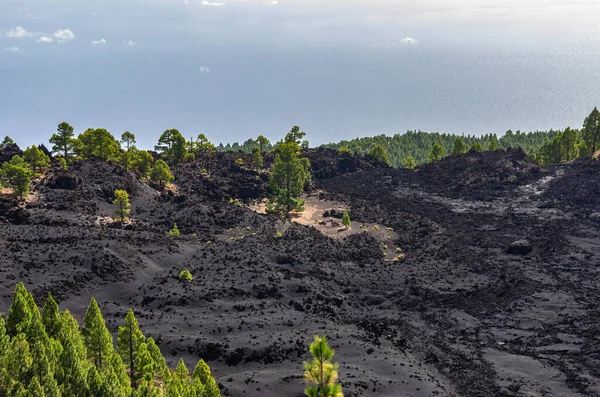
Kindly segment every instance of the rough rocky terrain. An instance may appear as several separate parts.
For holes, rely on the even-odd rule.
[[[349,209],[354,228],[366,225],[366,232],[331,235],[308,225],[289,223],[253,211],[244,204],[267,194],[267,175],[251,170],[247,156],[243,168],[234,164],[239,155],[223,154],[176,168],[173,192],[158,192],[118,166],[97,161],[74,164],[69,171],[52,170],[35,182],[24,209],[8,196],[0,198],[0,312],[6,313],[14,285],[22,280],[40,301],[50,292],[81,320],[91,296],[97,298],[113,332],[132,306],[145,332],[157,338],[171,365],[181,355],[190,363],[201,357],[208,361],[226,396],[303,396],[302,361],[308,359],[307,348],[314,334],[328,334],[335,349],[346,396],[600,396],[600,276],[597,269],[600,262],[600,167],[596,161],[567,164],[547,169],[530,162],[521,151],[474,153],[452,157],[414,171],[389,169],[363,159],[338,159],[334,151],[310,151],[316,197]],[[133,222],[122,228],[112,222],[112,192],[123,187],[131,193]],[[379,225],[405,254],[404,261],[390,261],[381,245],[384,234],[372,233],[373,225]],[[176,277],[183,267],[192,270],[194,281],[183,284]],[[177,240],[167,236],[174,221],[184,235]]]

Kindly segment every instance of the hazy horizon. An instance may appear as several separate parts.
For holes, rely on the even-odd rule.
[[[302,127],[312,145],[381,134],[391,135],[411,130],[465,134],[503,133],[508,129],[525,131],[581,127],[584,118],[600,101],[600,76],[594,70],[600,62],[600,6],[592,1],[478,1],[472,0],[420,1],[208,0],[117,1],[113,0],[4,0],[0,6],[0,136],[9,135],[21,146],[45,143],[61,121],[72,123],[78,133],[90,127],[105,127],[117,137],[126,129],[138,136],[138,146],[151,149],[163,130],[176,127],[188,138],[204,132],[216,144],[245,140],[263,133],[272,140],[280,139],[294,124]]]

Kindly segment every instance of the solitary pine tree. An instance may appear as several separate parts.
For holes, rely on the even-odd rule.
[[[342,387],[338,382],[338,364],[332,364],[331,361],[334,355],[334,350],[328,345],[327,336],[315,336],[314,342],[309,346],[309,350],[313,358],[312,362],[304,362],[304,378],[308,386],[305,390],[306,397],[343,397]]]
[[[126,220],[129,219],[130,209],[130,205],[129,196],[127,191],[117,189],[114,194],[115,198],[113,202],[116,206],[116,220],[119,221],[123,225]]]
[[[64,159],[67,161],[71,158],[73,154],[74,136],[74,128],[66,122],[63,122],[58,125],[57,131],[48,141],[53,144],[52,150],[56,153],[61,153]]]
[[[304,209],[304,201],[298,197],[304,192],[304,186],[310,179],[310,175],[309,171],[310,163],[308,159],[300,157],[300,147],[297,141],[304,136],[304,132],[299,131],[299,127],[294,127],[291,132],[287,135],[284,141],[279,143],[275,148],[276,154],[272,172],[269,181],[269,185],[275,196],[273,201],[270,207],[271,211],[283,213],[288,216],[292,210],[301,211]]]
[[[347,229],[350,228],[351,224],[351,220],[349,215],[347,211],[344,211],[342,219],[342,223]]]
[[[134,134],[128,131],[125,131],[121,136],[121,141],[125,146],[125,150],[128,151],[131,149],[136,142],[136,138]]]
[[[266,148],[270,145],[270,141],[265,137],[263,135],[259,135],[256,140],[256,142],[259,146],[261,155],[263,153],[264,153]]]

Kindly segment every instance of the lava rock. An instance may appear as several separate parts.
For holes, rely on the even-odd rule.
[[[529,241],[527,240],[519,240],[512,243],[511,243],[507,249],[507,253],[509,254],[516,255],[527,255],[532,252],[533,248]]]

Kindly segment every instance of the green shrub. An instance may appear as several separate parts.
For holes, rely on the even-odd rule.
[[[275,235],[276,240],[277,239],[281,239],[283,236],[281,232],[277,231]]]
[[[188,269],[183,269],[179,274],[179,280],[182,281],[190,281],[193,279],[193,275],[191,273]]]
[[[169,236],[172,237],[180,237],[180,232],[178,228],[176,222],[175,224],[174,222],[173,227],[169,232]]]

